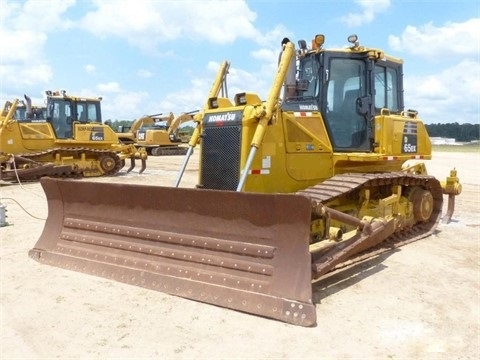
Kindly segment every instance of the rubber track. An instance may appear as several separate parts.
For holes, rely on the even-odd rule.
[[[297,192],[297,194],[307,197],[312,202],[312,207],[316,207],[320,204],[328,206],[328,203],[342,197],[347,197],[351,194],[363,188],[369,188],[386,186],[390,187],[394,185],[411,186],[419,186],[431,192],[434,203],[434,207],[431,218],[428,222],[418,223],[412,227],[398,229],[395,233],[380,244],[335,267],[337,269],[371,258],[380,254],[426,237],[432,234],[435,230],[441,216],[443,200],[443,192],[439,181],[433,176],[408,174],[403,172],[393,172],[391,173],[352,173],[337,175],[321,183]]]

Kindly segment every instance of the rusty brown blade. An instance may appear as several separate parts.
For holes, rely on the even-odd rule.
[[[31,257],[43,263],[112,279],[216,305],[276,319],[297,325],[310,326],[316,323],[315,307],[312,302],[311,273],[311,260],[309,252],[310,204],[305,197],[294,195],[274,195],[136,185],[116,184],[43,178],[41,182],[48,200],[48,217],[42,234],[34,248],[29,253]]]

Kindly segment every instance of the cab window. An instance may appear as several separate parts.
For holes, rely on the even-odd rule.
[[[375,67],[375,95],[374,100],[376,113],[379,113],[382,108],[386,108],[393,112],[400,112],[400,107],[398,103],[398,92],[397,73],[396,69],[383,66],[377,64]]]
[[[317,96],[318,92],[318,88],[319,80],[318,78],[319,74],[319,64],[313,56],[308,58],[304,59],[300,62],[299,75],[297,90],[299,90],[301,96],[305,98],[309,97],[313,97]]]
[[[99,107],[97,103],[91,102],[77,102],[76,106],[77,110],[77,120],[82,123],[101,122]]]

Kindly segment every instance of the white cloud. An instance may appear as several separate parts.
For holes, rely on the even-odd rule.
[[[414,54],[437,60],[442,62],[453,55],[468,56],[479,56],[480,34],[480,18],[473,18],[461,23],[456,23],[450,22],[440,27],[436,27],[431,22],[419,27],[411,26],[407,26],[401,36],[389,35],[389,45],[395,50]]]
[[[26,85],[38,82],[46,83],[51,79],[52,72],[43,55],[43,48],[46,41],[47,37],[44,33],[38,33],[33,31],[9,30],[3,28],[0,32],[0,42],[2,45],[2,59],[0,69],[0,76],[3,84],[8,84],[14,89],[20,89]],[[36,57],[31,55],[36,53]]]
[[[95,73],[96,69],[96,67],[95,66],[91,64],[87,64],[85,67],[85,71],[90,74]]]
[[[480,77],[480,62],[477,60],[472,60],[466,59],[455,65],[445,69],[438,74],[425,76],[405,76],[405,102],[406,108],[413,108],[419,110],[420,117],[427,123],[445,123],[458,122],[479,123],[479,114],[480,84],[478,80]]]
[[[139,69],[136,74],[140,77],[143,78],[149,78],[153,76],[153,73],[147,70],[143,69]]]
[[[272,59],[277,66],[277,61],[280,51],[278,48],[277,51],[276,51],[272,49],[263,48],[255,51],[252,51],[251,54],[252,58],[260,60],[267,62],[272,62]]]
[[[29,29],[34,32],[43,32],[43,33],[67,29],[73,27],[73,22],[64,16],[64,13],[71,7],[75,5],[76,1],[74,0],[47,0],[49,1],[27,0],[21,8],[22,9],[17,9],[18,13],[13,26],[14,29]]]
[[[258,35],[253,25],[257,15],[249,9],[245,1],[230,1],[226,7],[226,1],[185,1],[169,2],[150,0],[125,0],[120,2],[95,0],[96,9],[88,13],[80,22],[82,28],[100,37],[116,36],[127,40],[131,45],[139,48],[146,52],[156,53],[159,43],[181,38],[190,41],[204,41],[221,44],[231,43],[238,38],[254,38]]]
[[[44,33],[27,30],[13,30],[3,29],[0,33],[0,42],[2,45],[2,64],[8,64],[18,62],[38,62],[40,58],[44,58],[43,49],[44,45],[47,39],[47,35]],[[37,54],[37,58],[33,58],[32,54]]]
[[[220,64],[215,62],[209,62],[206,67],[206,72],[203,77],[197,76],[193,77],[190,81],[190,84],[185,88],[177,91],[169,92],[166,96],[162,97],[156,105],[152,108],[151,112],[161,112],[172,111],[174,114],[182,112],[188,112],[202,109],[205,103],[207,94],[208,94],[213,83],[220,66]]]
[[[47,7],[46,2],[31,0],[21,3],[6,0],[2,0],[0,19],[2,25],[0,29],[0,42],[2,46],[2,59],[0,70],[0,76],[3,84],[8,84],[8,91],[24,91],[25,87],[35,84],[47,84],[52,80],[53,72],[44,54],[44,47],[48,38],[48,32],[64,29],[71,26],[71,22],[62,16],[69,7],[75,4],[75,0],[50,0]]]
[[[97,85],[97,89],[101,92],[118,93],[121,91],[121,87],[120,87],[119,83],[115,82],[110,82],[108,83],[102,83]]]
[[[406,107],[413,107],[418,109],[423,120],[427,123],[467,122],[472,123],[479,123],[480,75],[480,62],[479,58],[480,44],[480,18],[473,18],[460,23],[449,22],[442,26],[438,27],[430,23],[420,26],[407,26],[400,36],[389,36],[389,44],[394,50],[409,54],[433,64],[426,69],[424,75],[411,75],[407,73],[405,77],[405,91]]]
[[[347,14],[347,15],[342,17],[341,20],[346,25],[353,27],[364,25],[372,22],[377,14],[386,11],[390,6],[390,0],[357,0],[355,1],[360,7],[362,11]]]
[[[110,119],[111,120],[132,120],[142,116],[147,113],[144,105],[149,97],[148,93],[140,91],[141,92],[127,91],[123,91],[120,93],[116,93],[112,94],[108,93],[104,96],[102,96],[102,117],[103,121]]]
[[[256,40],[259,44],[266,47],[273,48],[280,50],[282,46],[280,45],[281,41],[284,37],[288,37],[292,41],[296,42],[294,34],[282,24],[278,24],[272,29],[268,31],[264,34],[258,34]]]
[[[193,38],[197,38],[205,39],[212,42],[222,44],[231,43],[238,38],[256,38],[258,34],[253,24],[256,19],[256,14],[249,9],[245,1],[230,1],[226,7],[226,1],[193,1],[191,2],[177,2],[174,4],[182,4],[178,10],[187,10],[187,15],[196,21],[186,24],[185,34],[188,38],[190,31]]]
[[[212,61],[206,65],[206,74],[202,77],[193,77],[188,87],[174,92],[169,92],[165,97],[161,99],[152,112],[167,111],[171,111],[175,113],[188,112],[195,110],[201,110],[205,104],[206,96],[210,91],[218,72],[220,68],[220,63]],[[265,99],[270,86],[270,77],[265,77],[265,73],[258,74],[250,73],[244,70],[237,68],[231,63],[227,77],[228,97],[232,101],[235,94],[244,91],[257,93],[261,99]]]
[[[36,64],[24,68],[19,71],[16,75],[18,83],[24,88],[32,85],[39,82],[46,84],[49,82],[52,77],[52,71],[50,67],[46,64]]]
[[[449,96],[449,89],[446,85],[448,84],[443,83],[440,76],[427,76],[423,78],[420,77],[416,79],[417,83],[416,89],[414,91],[417,99],[431,100],[435,100],[440,101],[447,100]]]

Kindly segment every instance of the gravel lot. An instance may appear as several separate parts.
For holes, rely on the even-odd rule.
[[[463,187],[463,193],[457,198],[456,211],[450,225],[441,224],[434,235],[377,258],[326,277],[314,284],[314,301],[316,305],[318,323],[316,327],[305,328],[192,301],[96,277],[39,264],[28,257],[28,250],[34,246],[43,228],[47,214],[47,203],[39,183],[17,184],[0,184],[0,200],[7,208],[9,226],[0,228],[1,250],[1,359],[100,359],[141,358],[176,359],[249,358],[253,359],[374,358],[413,359],[480,359],[480,153],[436,152],[433,160],[426,163],[429,173],[443,180],[455,165]],[[150,157],[144,174],[132,173],[110,178],[98,178],[93,181],[169,185],[173,184],[184,157]],[[180,186],[193,187],[196,182],[198,157],[194,155]]]

